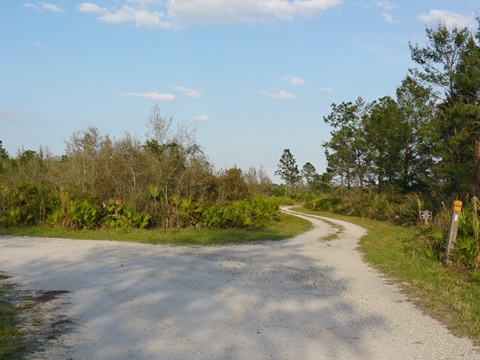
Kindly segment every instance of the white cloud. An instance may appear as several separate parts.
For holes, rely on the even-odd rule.
[[[144,26],[168,28],[174,28],[196,24],[221,23],[263,22],[278,19],[292,19],[299,16],[311,16],[339,5],[344,0],[123,0],[124,4],[106,9],[96,4],[88,2],[80,4],[77,9],[83,12],[98,14],[98,19],[110,23],[134,23],[138,26]]]
[[[154,5],[159,3],[159,0],[126,0],[126,2],[131,3],[137,4],[141,6],[145,6]]]
[[[175,99],[175,95],[174,94],[170,94],[153,92],[145,92],[143,93],[120,93],[119,96],[126,97],[138,97],[152,99],[160,101],[171,101]]]
[[[48,3],[26,3],[22,6],[26,8],[30,8],[34,9],[39,12],[49,11],[54,12],[61,13],[65,12],[65,10],[60,8],[55,5]]]
[[[238,22],[262,22],[277,19],[292,19],[297,16],[311,16],[317,13],[339,5],[343,0],[295,0],[291,1],[279,0],[174,0],[169,0],[168,7],[170,16],[181,23],[215,23]]]
[[[164,15],[162,12],[155,12],[144,10],[136,9],[130,6],[124,5],[120,10],[112,12],[107,12],[98,18],[106,22],[115,24],[118,23],[131,22],[138,26],[156,27],[165,28],[171,27],[167,22],[163,21]]]
[[[77,8],[79,11],[89,13],[99,14],[103,14],[108,13],[108,10],[97,5],[92,3],[83,3],[79,5],[78,4]]]
[[[393,16],[389,13],[385,12],[383,13],[382,14],[382,15],[384,19],[387,23],[394,23],[394,21]]]
[[[436,23],[440,22],[445,23],[446,26],[454,27],[457,26],[461,27],[468,26],[474,26],[474,16],[467,16],[457,13],[446,10],[432,10],[427,14],[423,14],[418,17],[419,19],[429,23]]]
[[[275,90],[274,92],[270,92],[265,90],[258,90],[258,94],[259,93],[268,98],[278,100],[289,100],[296,99],[299,98],[295,95],[287,91],[283,90]]]
[[[207,115],[201,114],[203,115],[197,115],[193,117],[193,120],[198,121],[209,121],[210,119]]]
[[[52,4],[44,3],[42,3],[41,6],[42,9],[47,10],[54,12],[58,12],[62,13],[66,10],[61,9],[58,7]]]
[[[180,92],[185,96],[189,98],[199,98],[201,97],[201,93],[198,91],[193,89],[189,89],[182,86],[176,86],[172,89],[176,90]]]
[[[99,19],[108,23],[118,24],[119,23],[132,23],[138,26],[165,28],[172,28],[171,24],[164,20],[166,15],[161,11],[150,10],[143,4],[149,4],[149,1],[135,1],[136,7],[133,7],[128,5],[124,5],[120,8],[107,9],[92,3],[82,3],[76,7],[81,12],[97,14]]]
[[[376,4],[379,7],[383,9],[382,15],[384,19],[387,23],[391,24],[396,22],[391,12],[399,7],[395,4],[391,3],[390,2],[386,0],[384,1],[377,1]]]
[[[283,80],[295,86],[302,85],[305,83],[304,79],[298,76],[287,76],[283,78]]]
[[[334,89],[327,87],[323,87],[325,88],[321,88],[320,91],[325,92],[330,92],[328,93],[334,92]]]

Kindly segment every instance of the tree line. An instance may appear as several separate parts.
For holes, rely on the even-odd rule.
[[[113,139],[108,135],[103,135],[94,127],[75,132],[66,143],[65,154],[59,157],[49,153],[48,149],[42,148],[38,151],[22,150],[14,157],[9,155],[0,142],[0,226],[46,224],[57,227],[80,229],[123,227],[151,228],[212,227],[240,227],[259,226],[265,221],[276,218],[279,210],[277,202],[264,196],[270,194],[272,184],[263,167],[256,168],[252,167],[245,172],[237,167],[216,171],[196,141],[195,129],[183,123],[175,125],[173,118],[163,116],[157,104],[152,109],[147,122],[148,131],[144,141],[137,136],[126,134],[123,138]]]
[[[373,189],[378,192],[418,193],[429,198],[437,205],[449,199],[480,195],[480,29],[473,33],[468,27],[454,27],[450,29],[442,22],[435,27],[426,27],[427,45],[409,44],[411,56],[417,67],[411,69],[396,90],[396,98],[386,96],[369,103],[360,97],[354,101],[331,105],[331,113],[323,119],[332,128],[331,139],[323,144],[328,164],[327,172],[331,177],[331,183],[342,192],[352,189]]]
[[[392,221],[403,224],[418,225],[419,211],[428,209],[434,211],[433,222],[420,228],[419,249],[427,256],[439,261],[445,260],[445,248],[451,215],[450,204],[455,200],[462,200],[464,204],[460,218],[458,232],[451,258],[458,268],[477,269],[480,262],[479,209],[480,185],[480,18],[477,17],[478,29],[472,32],[468,27],[449,27],[440,22],[436,27],[426,27],[426,45],[409,43],[409,47],[415,67],[410,69],[396,90],[395,97],[385,96],[368,103],[360,96],[354,101],[331,104],[331,111],[323,120],[332,128],[330,140],[323,144],[328,165],[325,176],[329,179],[329,195],[305,198],[305,205],[311,209],[332,211],[343,214]]]

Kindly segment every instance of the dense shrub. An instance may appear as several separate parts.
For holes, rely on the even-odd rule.
[[[329,196],[325,195],[323,196],[317,197],[306,200],[305,204],[305,208],[306,207],[312,210],[319,211],[325,211],[336,212],[337,207],[338,207],[341,202],[341,198],[333,196]]]
[[[418,218],[419,205],[415,195],[411,195],[407,196],[394,194],[379,194],[375,192],[361,191],[352,191],[347,194],[342,196],[336,195],[324,195],[308,199],[304,202],[304,206],[310,209],[320,211],[326,211],[344,215],[360,217],[384,221],[389,221],[398,224],[415,224]]]
[[[67,143],[65,155],[56,157],[43,150],[38,153],[30,150],[22,151],[16,158],[3,159],[0,175],[0,226],[38,225],[47,224],[51,226],[72,229],[81,229],[147,227],[164,229],[190,227],[248,227],[260,225],[278,211],[278,203],[273,211],[266,205],[266,201],[255,198],[259,189],[264,189],[270,183],[263,171],[249,170],[247,176],[237,167],[216,172],[200,148],[195,142],[191,130],[181,125],[175,133],[171,131],[171,119],[161,118],[158,108],[154,108],[149,123],[151,131],[143,143],[138,137],[126,134],[123,139],[112,139],[108,136],[102,136],[96,128],[91,127],[84,131],[75,132]]]
[[[462,266],[469,268],[477,268],[480,264],[480,229],[479,212],[480,202],[475,196],[472,200],[467,202],[463,207],[460,215],[456,240],[452,251],[450,260]],[[452,211],[444,207],[442,211],[436,217],[434,223],[427,227],[424,232],[424,248],[428,255],[436,258],[440,260],[445,260],[446,246]]]
[[[44,222],[48,213],[50,213],[56,205],[56,197],[53,188],[44,185],[38,182],[33,181],[21,180],[19,184],[11,188],[0,185],[0,226],[22,226],[33,225]]]
[[[71,229],[87,229],[110,228],[144,228],[149,225],[150,215],[140,212],[134,212],[131,207],[125,206],[120,199],[114,199],[102,204],[93,198],[71,199],[67,192],[61,192],[60,197],[60,206],[52,211],[47,217],[47,224],[53,227],[57,227]]]
[[[208,228],[229,228],[234,227],[238,228],[257,227],[261,226],[267,221],[279,219],[279,208],[278,204],[275,200],[266,198],[257,197],[251,200],[234,201],[223,207],[212,205],[206,208],[202,215],[202,225]]]

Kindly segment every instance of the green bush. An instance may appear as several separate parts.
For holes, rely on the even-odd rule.
[[[399,224],[415,224],[418,218],[418,205],[415,196],[406,196],[394,194],[379,194],[373,191],[351,191],[341,196],[329,195],[325,195],[308,199],[305,201],[304,206],[309,209],[317,211],[327,211],[343,215],[359,217],[383,221],[387,221]]]
[[[205,228],[237,228],[260,227],[267,221],[274,220],[279,218],[279,205],[275,199],[271,199],[259,197],[249,200],[240,200],[231,202],[225,206],[221,207],[213,205],[206,208],[202,214],[202,221]]]
[[[319,197],[313,198],[306,201],[305,206],[309,209],[316,211],[329,211],[334,212],[337,206],[341,203],[341,199],[338,197],[324,195]]]
[[[202,214],[202,222],[204,227],[209,228],[221,228],[225,226],[223,226],[224,220],[224,210],[214,205],[211,205],[204,210]]]
[[[124,205],[120,199],[111,199],[108,203],[103,205],[104,211],[104,216],[100,223],[100,227],[105,228],[143,228],[148,227],[151,216],[148,214],[141,212],[135,212],[131,207]]]
[[[71,199],[68,193],[62,191],[61,196],[60,207],[53,210],[47,217],[47,224],[53,227],[57,227],[69,229],[87,229],[110,228],[144,228],[148,226],[151,218],[148,214],[141,212],[134,212],[129,206],[124,206],[119,199],[110,200],[106,203],[102,204],[92,198],[86,198],[77,200]]]
[[[469,268],[477,268],[480,264],[480,247],[479,224],[479,200],[475,197],[463,206],[459,219],[457,235],[451,254],[450,260],[462,266]],[[445,260],[446,249],[446,245],[450,223],[447,219],[450,219],[452,211],[444,207],[442,212],[436,216],[435,222],[428,227],[423,233],[427,239],[425,246],[427,253],[432,257],[439,259]]]
[[[47,215],[56,205],[56,200],[53,188],[34,181],[28,181],[24,180],[14,187],[9,188],[0,186],[0,226],[25,226],[45,223]]]

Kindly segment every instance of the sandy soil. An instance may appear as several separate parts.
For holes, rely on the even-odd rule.
[[[291,240],[234,246],[210,247],[174,247],[100,241],[84,241],[14,237],[0,237],[0,269],[13,277],[14,281],[29,289],[70,291],[59,297],[60,311],[75,322],[73,329],[33,358],[62,359],[262,359],[480,359],[470,341],[454,337],[438,322],[423,314],[402,295],[396,286],[388,284],[380,274],[365,264],[355,245],[365,231],[358,226],[334,220],[346,227],[340,238],[326,243],[318,239],[336,230],[323,221],[309,218],[314,224],[314,229]]]

